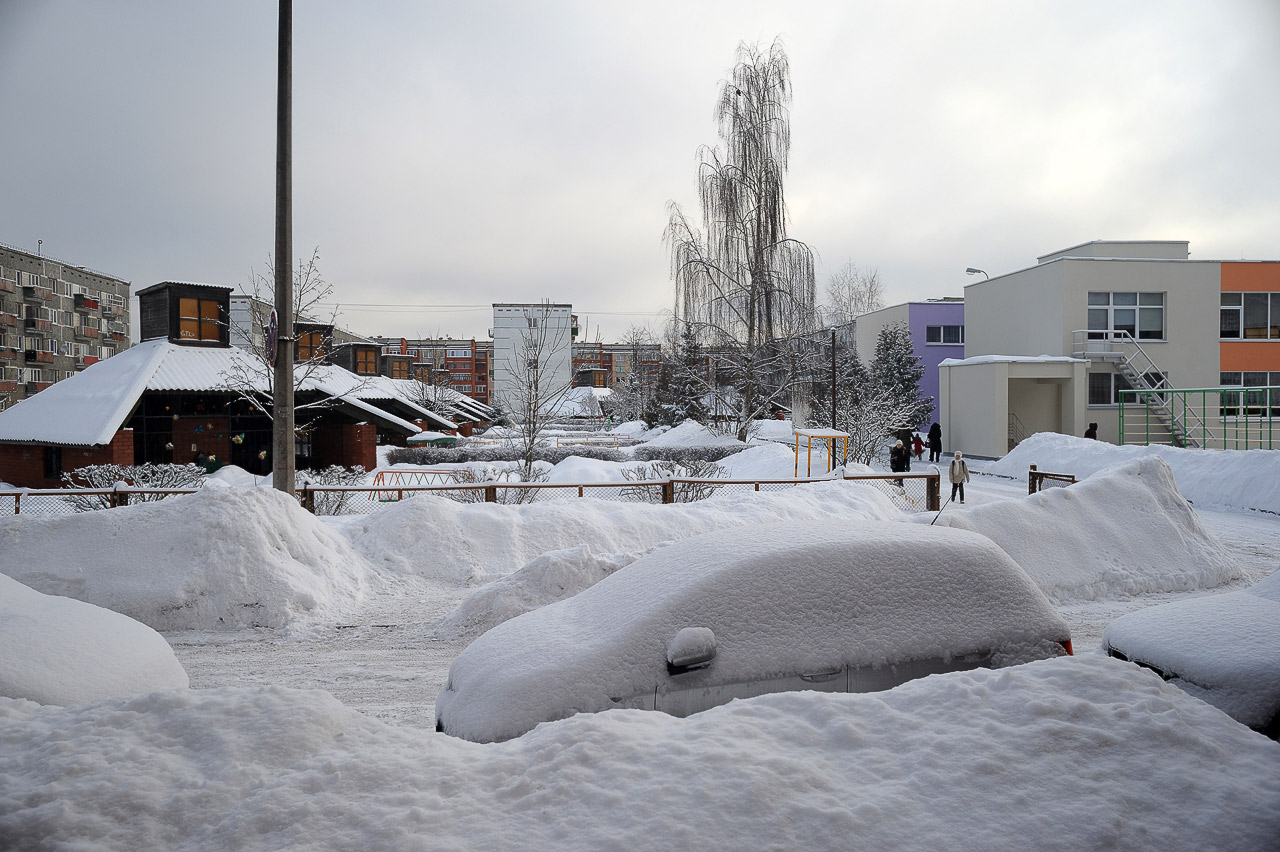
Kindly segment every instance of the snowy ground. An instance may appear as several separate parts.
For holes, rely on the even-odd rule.
[[[359,614],[341,627],[316,628],[299,636],[284,637],[266,630],[229,633],[187,632],[165,634],[187,671],[193,687],[275,685],[325,689],[350,706],[388,721],[423,727],[434,726],[434,701],[445,681],[449,664],[469,640],[450,638],[437,629],[446,615],[474,589],[407,576],[394,586],[369,592]],[[1251,511],[1198,508],[1200,519],[1237,560],[1244,579],[1210,591],[1155,593],[1121,599],[1058,606],[1070,625],[1077,655],[1098,649],[1103,631],[1111,620],[1125,612],[1198,594],[1213,594],[1249,586],[1280,566],[1280,516]],[[967,490],[967,506],[1026,497],[1026,483],[977,473]]]

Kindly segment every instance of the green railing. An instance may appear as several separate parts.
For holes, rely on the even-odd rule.
[[[1275,422],[1280,416],[1280,386],[1229,387],[1162,390],[1158,395],[1148,390],[1123,390],[1119,392],[1119,444],[1170,444],[1201,448],[1226,449],[1280,449],[1280,430]],[[1170,422],[1165,423],[1158,412],[1163,407]]]

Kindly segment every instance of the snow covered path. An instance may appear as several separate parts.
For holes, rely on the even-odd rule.
[[[326,690],[351,707],[390,722],[425,728],[434,727],[434,702],[445,681],[449,665],[467,642],[437,637],[436,626],[472,589],[410,576],[400,576],[388,588],[371,592],[356,617],[340,627],[319,627],[303,632],[248,630],[232,632],[185,631],[165,633],[195,687],[277,685]],[[1103,630],[1110,621],[1127,612],[1194,594],[1215,594],[1248,586],[1280,566],[1280,517],[1258,512],[1206,508],[1197,510],[1202,521],[1239,560],[1245,580],[1209,592],[1149,594],[1125,600],[1104,600],[1059,607],[1071,627],[1077,654],[1090,653],[1099,647]],[[978,474],[967,490],[967,506],[1025,497],[1026,483]]]

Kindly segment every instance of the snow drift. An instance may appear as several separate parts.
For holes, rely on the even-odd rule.
[[[478,503],[466,504],[426,495],[402,501],[373,515],[351,520],[344,530],[355,550],[379,567],[457,583],[486,581],[510,574],[540,554],[588,543],[596,553],[644,552],[660,544],[717,529],[755,524],[775,520],[809,520],[838,524],[852,519],[887,520],[901,516],[889,499],[870,486],[849,482],[823,482],[786,487],[786,491],[727,493],[696,503],[661,505],[615,502],[588,498],[515,505]]]
[[[158,630],[285,626],[300,617],[335,617],[360,601],[370,580],[368,568],[340,536],[332,532],[289,497],[270,488],[217,488],[149,503],[67,516],[17,516],[0,519],[0,571],[42,592],[79,599],[128,615]]]
[[[72,705],[151,690],[187,688],[189,678],[165,639],[149,627],[116,612],[68,598],[42,594],[6,576],[0,575],[0,696],[33,701],[42,704]]]
[[[0,844],[10,848],[163,849],[172,852],[439,848],[456,849],[894,849],[902,852],[1120,849],[1168,852],[1266,852],[1280,835],[1280,747],[1154,676],[1114,660],[1090,656],[926,678],[876,695],[786,693],[738,702],[685,719],[636,711],[586,715],[542,726],[518,740],[484,747],[418,729],[393,727],[344,707],[326,693],[269,687],[176,691],[63,709],[0,699]]]
[[[1005,457],[984,468],[987,472],[1026,480],[1029,464],[1036,464],[1039,470],[1073,474],[1080,480],[1113,466],[1152,456],[1162,458],[1171,467],[1180,492],[1193,503],[1263,510],[1280,514],[1280,450],[1214,450],[1184,449],[1160,445],[1144,446],[1117,446],[1104,442],[1051,433],[1038,433],[1023,441]]]
[[[1177,488],[1170,466],[1157,456],[1146,456],[1064,488],[1049,488],[1019,501],[1007,501],[942,512],[935,524],[977,532],[995,541],[1020,564],[1051,600],[1058,604],[1155,592],[1182,591],[1212,588],[1239,578],[1238,567],[1219,541],[1205,529]],[[916,516],[910,520],[927,523],[932,517]]]

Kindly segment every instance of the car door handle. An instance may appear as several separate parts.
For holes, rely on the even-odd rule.
[[[838,668],[830,671],[804,674],[799,675],[800,679],[806,682],[817,683],[826,682],[835,679],[843,672],[843,668]]]

